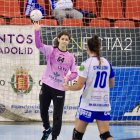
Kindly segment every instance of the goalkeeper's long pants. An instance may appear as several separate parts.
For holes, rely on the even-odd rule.
[[[40,103],[40,112],[43,123],[43,125],[46,130],[50,127],[49,115],[49,107],[52,99],[53,101],[53,106],[54,104],[53,113],[53,126],[52,135],[57,137],[60,133],[62,124],[62,117],[64,104],[65,96],[65,91],[61,91],[48,86],[49,85],[43,84],[42,85],[42,86],[39,97]],[[51,110],[52,108],[52,107],[50,108]]]

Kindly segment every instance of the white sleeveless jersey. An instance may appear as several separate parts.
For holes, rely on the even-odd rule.
[[[90,58],[83,62],[80,67],[79,70],[79,76],[86,78],[87,78],[87,81],[86,81],[82,96],[81,97],[80,104],[80,108],[93,111],[110,111],[111,109],[110,104],[109,89],[110,91],[109,84],[109,78],[110,78],[114,77],[114,73],[111,65],[105,58],[101,57],[101,65],[99,65],[99,61],[98,61],[97,57],[90,57]]]

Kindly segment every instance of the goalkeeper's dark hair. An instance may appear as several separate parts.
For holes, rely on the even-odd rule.
[[[69,40],[71,39],[71,35],[67,32],[66,31],[62,31],[62,33],[61,31],[53,41],[53,44],[56,49],[59,45],[58,38],[62,38],[60,37],[64,35],[67,36],[68,36]]]
[[[87,42],[89,50],[92,52],[95,52],[99,61],[99,65],[101,65],[101,59],[100,61],[101,54],[100,50],[101,44],[98,36],[96,35],[95,34],[92,38],[88,39],[88,42]]]

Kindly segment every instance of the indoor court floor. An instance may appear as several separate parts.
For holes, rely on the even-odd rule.
[[[0,125],[0,140],[41,140],[42,132],[43,131],[42,124],[41,122],[37,123],[13,123],[1,122]],[[135,124],[135,125],[130,124],[126,125],[127,124],[123,125],[122,124],[118,125],[114,124],[116,125],[111,125],[110,128],[111,133],[114,137],[114,140],[140,140],[140,125]],[[87,127],[87,130],[83,138],[83,140],[100,140],[99,137],[99,135],[96,124],[92,124]],[[73,124],[66,124],[64,123],[62,127],[61,133],[59,137],[58,136],[58,140],[71,140],[72,131],[74,126]],[[51,136],[50,136],[48,140],[51,140]]]

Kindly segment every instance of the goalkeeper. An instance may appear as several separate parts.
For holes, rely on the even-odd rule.
[[[73,135],[72,140],[82,140],[83,135],[85,132],[88,123],[92,123],[96,118],[97,125],[99,130],[101,140],[113,140],[113,138],[110,133],[109,130],[110,110],[111,110],[109,96],[109,87],[114,87],[114,73],[111,64],[104,58],[100,56],[100,43],[99,39],[97,35],[94,36],[94,37],[88,40],[88,43],[87,52],[90,57],[85,61],[81,64],[79,71],[79,77],[77,83],[72,86],[67,86],[69,85],[65,84],[64,85],[65,90],[70,90],[74,91],[82,89],[84,85],[83,93],[80,98],[80,101],[76,116],[76,122],[75,127],[73,131]]]
[[[50,133],[52,133],[52,140],[57,140],[57,137],[60,133],[62,122],[63,106],[64,108],[65,93],[63,85],[64,84],[64,76],[66,81],[65,82],[68,81],[75,79],[77,76],[77,69],[75,64],[75,60],[74,55],[67,51],[67,46],[70,42],[71,37],[70,36],[67,32],[62,32],[57,36],[57,40],[55,40],[55,42],[57,41],[55,48],[51,45],[46,45],[41,42],[40,35],[40,25],[36,23],[34,23],[35,31],[35,40],[36,46],[44,55],[46,59],[47,63],[47,64],[46,68],[42,77],[42,85],[39,97],[40,103],[40,110],[41,116],[45,130],[43,131],[43,135],[41,140],[47,140]],[[50,127],[49,116],[48,112],[51,101],[52,99],[53,103],[53,127]],[[71,72],[69,76],[68,74],[69,69]]]

